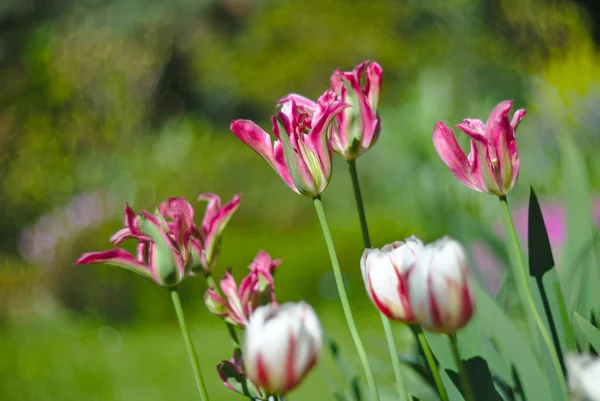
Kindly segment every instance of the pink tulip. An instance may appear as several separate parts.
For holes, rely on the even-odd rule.
[[[194,230],[194,235],[192,238],[192,253],[194,261],[192,268],[193,272],[199,270],[206,274],[215,266],[219,253],[221,236],[225,228],[232,216],[239,206],[240,202],[240,195],[235,195],[229,203],[222,205],[221,200],[216,194],[208,193],[204,193],[199,195],[197,199],[203,201],[207,201],[207,207],[200,228]]]
[[[331,177],[332,151],[327,138],[333,119],[348,105],[337,100],[336,94],[328,90],[319,99],[314,113],[310,113],[291,99],[285,102],[282,107],[272,119],[272,127],[276,140],[272,143],[270,135],[253,122],[248,120],[236,120],[231,123],[230,128],[235,135],[262,157],[275,169],[284,181],[291,189],[300,194],[311,197],[315,197],[321,194],[327,186]]]
[[[252,399],[257,399],[264,400],[265,396],[264,392],[248,379],[245,372],[243,357],[240,349],[235,349],[232,359],[228,361],[223,361],[217,365],[217,370],[222,382],[228,389],[247,396]],[[235,385],[232,384],[232,378]]]
[[[381,312],[389,318],[397,321],[406,322],[414,322],[414,315],[409,300],[407,280],[415,264],[418,255],[423,247],[423,243],[413,235],[404,241],[397,241],[378,249],[365,249],[361,261],[361,269],[367,292],[373,303]]]
[[[233,277],[230,272],[226,272],[225,276],[220,282],[220,288],[223,295],[219,294],[215,288],[209,288],[205,294],[205,304],[211,313],[223,317],[227,321],[240,327],[244,327],[248,324],[248,320],[257,306],[268,303],[277,304],[275,293],[273,274],[274,270],[280,262],[279,260],[272,260],[269,254],[260,250],[250,265],[250,273],[243,279],[238,287]]]
[[[355,67],[352,72],[343,72],[336,70],[332,75],[330,79],[331,88],[342,101],[353,106],[336,115],[337,124],[332,131],[331,140],[332,148],[346,160],[353,160],[372,147],[378,139],[380,131],[380,120],[377,114],[377,109],[383,69],[377,62],[366,61]],[[292,99],[300,106],[312,113],[316,110],[317,104],[311,100],[297,94],[290,94],[279,101],[283,102]],[[365,84],[361,85],[363,74]]]
[[[500,103],[493,109],[485,125],[479,119],[466,119],[456,126],[470,137],[470,152],[467,157],[458,144],[452,130],[441,121],[434,126],[433,139],[434,145],[440,157],[458,180],[471,189],[500,196],[506,195],[513,187],[517,179],[519,171],[519,158],[515,136],[515,132],[518,125],[527,112],[522,108],[515,112],[511,121],[507,118],[513,102],[508,100]]]
[[[187,240],[189,236],[190,229],[184,218],[178,218],[169,225],[161,214],[157,212],[156,216],[144,210],[138,215],[126,204],[125,213],[125,223],[126,227],[120,230],[110,239],[115,246],[127,239],[134,239],[138,241],[137,252],[135,257],[123,249],[117,248],[101,252],[85,253],[74,263],[79,264],[103,263],[115,265],[131,271],[162,286],[171,287],[180,283],[185,277],[189,271],[190,266]],[[184,199],[178,198],[175,202],[189,205]]]
[[[468,260],[464,248],[456,241],[448,237],[444,237],[433,243],[426,245],[418,255],[416,263],[408,278],[408,292],[416,322],[425,329],[436,332],[447,333],[453,333],[465,326],[473,315],[474,307],[474,298],[471,292],[469,280],[470,276]]]

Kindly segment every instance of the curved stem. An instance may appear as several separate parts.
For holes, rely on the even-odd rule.
[[[468,375],[464,368],[458,347],[456,335],[448,335],[451,345],[452,351],[457,367],[459,371],[459,375],[460,379],[462,392],[464,396],[466,401],[474,401],[475,399],[473,395],[472,388],[469,379]]]
[[[391,324],[388,318],[380,312],[380,315],[390,354],[396,382],[396,387],[401,401],[407,400],[407,395],[401,369],[401,366]],[[359,183],[355,160],[350,160],[348,163],[359,220],[365,249],[370,248],[371,244],[361,191]]]
[[[193,342],[186,322],[181,303],[176,287],[170,288],[171,297],[178,319],[187,349],[194,373],[201,400],[205,401],[209,400],[204,382]]]
[[[413,328],[424,354],[435,382],[442,401],[449,401],[449,398],[440,376],[439,370],[430,348],[424,335],[422,328],[418,325],[412,325]]]
[[[523,307],[528,307],[532,315],[546,345],[556,371],[560,384],[564,399],[569,399],[568,393],[565,380],[559,360],[551,338],[537,310],[528,281],[525,265],[518,237],[506,196],[499,196],[508,224],[510,239],[515,253],[519,269],[519,275],[521,282],[522,292],[525,299],[521,300],[528,304]]]
[[[375,382],[374,377],[365,349],[363,345],[353,316],[344,284],[343,279],[333,241],[327,221],[325,213],[320,196],[316,196],[313,200],[316,212],[321,225],[322,230],[330,258],[338,292],[344,313],[353,341],[358,353],[367,381],[372,401],[379,400],[377,389]]]

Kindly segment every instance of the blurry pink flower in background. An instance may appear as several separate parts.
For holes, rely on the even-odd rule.
[[[44,267],[49,267],[53,265],[60,242],[75,239],[81,232],[98,226],[114,217],[116,213],[115,202],[103,191],[97,191],[77,195],[65,206],[43,215],[38,219],[36,223],[24,228],[21,233],[19,246],[21,255],[27,262]]]
[[[566,221],[566,213],[562,204],[557,201],[540,201],[540,203],[549,239],[553,252],[554,260],[558,263],[561,251],[566,239],[567,234]],[[496,293],[499,289],[503,268],[502,263],[486,243],[477,241],[471,244],[471,249],[474,260],[480,271],[486,288],[492,293]],[[516,230],[526,250],[528,242],[528,204],[524,203],[516,208],[513,214]],[[593,218],[596,226],[600,228],[600,196],[593,201]],[[493,231],[500,239],[504,238],[501,223],[496,223],[493,227]]]

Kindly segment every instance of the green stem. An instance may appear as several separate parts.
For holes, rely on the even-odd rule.
[[[343,279],[335,249],[320,196],[316,196],[313,200],[316,212],[321,225],[322,230],[330,258],[337,288],[345,317],[355,346],[357,350],[363,369],[365,373],[372,401],[379,400],[377,389],[375,382],[373,373],[364,347],[361,340],[352,312],[344,284]]]
[[[358,178],[355,160],[350,160],[348,163],[355,198],[363,239],[365,248],[371,248],[370,238],[369,235],[366,217],[359,183]]]
[[[464,368],[458,347],[456,335],[448,335],[451,345],[452,351],[459,373],[461,385],[462,393],[464,396],[466,401],[472,401],[476,399],[473,396],[472,387],[469,380],[468,374]]]
[[[537,310],[528,281],[526,269],[518,237],[506,196],[499,196],[508,224],[510,239],[515,252],[517,262],[519,267],[518,271],[521,282],[522,292],[524,295],[527,305],[532,315],[545,343],[553,363],[560,384],[564,399],[569,399],[567,388],[558,357],[551,338]]]
[[[380,312],[380,314],[392,362],[396,383],[396,387],[401,401],[407,400],[407,395],[401,370],[401,366],[391,324],[388,318]],[[355,199],[365,249],[371,246],[364,206],[358,178],[355,160],[350,160],[348,163]]]
[[[200,395],[201,401],[208,401],[209,399],[203,379],[195,349],[185,318],[182,307],[180,298],[178,293],[176,287],[170,288],[171,297],[178,319],[180,326],[187,348],[190,360],[195,376],[196,382]]]
[[[424,335],[422,328],[416,324],[412,326],[422,349],[432,374],[442,401],[449,401],[449,398],[440,376],[439,370],[430,348]]]

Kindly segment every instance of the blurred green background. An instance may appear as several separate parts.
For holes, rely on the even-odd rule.
[[[259,248],[284,261],[276,275],[279,301],[305,299],[315,306],[329,334],[341,343],[351,366],[358,366],[338,302],[324,242],[310,201],[290,191],[264,161],[246,147],[227,129],[232,118],[249,118],[267,127],[277,99],[291,91],[314,97],[322,93],[334,68],[349,70],[367,58],[377,60],[385,70],[380,107],[382,133],[378,144],[357,161],[374,247],[415,234],[429,241],[447,233],[463,240],[472,251],[476,244],[487,244],[501,263],[504,257],[492,227],[500,208],[495,198],[470,191],[457,182],[437,156],[431,142],[432,128],[438,119],[453,125],[468,116],[485,120],[492,107],[503,99],[515,99],[515,107],[529,110],[518,131],[522,175],[510,199],[515,207],[525,201],[531,184],[544,200],[559,200],[562,188],[557,136],[570,135],[583,152],[593,192],[600,190],[600,52],[598,48],[598,7],[594,1],[524,0],[316,0],[294,1],[240,0],[1,0],[0,9],[0,233],[0,400],[188,400],[197,397],[185,350],[166,291],[121,270],[106,266],[73,266],[73,262],[82,252],[109,249],[108,237],[120,227],[125,201],[137,209],[151,209],[168,196],[184,196],[192,202],[200,192],[217,192],[226,202],[236,193],[242,193],[242,203],[225,232],[217,277],[229,266],[240,279]],[[359,270],[362,245],[349,178],[343,162],[336,156],[333,180],[323,196],[355,312],[383,393],[393,397],[392,373],[378,316],[365,294]],[[222,322],[205,311],[202,298],[206,286],[200,278],[188,280],[180,287],[212,400],[239,399],[222,386],[214,369],[218,362],[231,356]],[[328,400],[328,377],[340,378],[326,355],[321,365],[293,395],[292,400]],[[409,334],[396,324],[402,353],[413,352]],[[410,378],[424,400],[433,399],[428,390]]]

